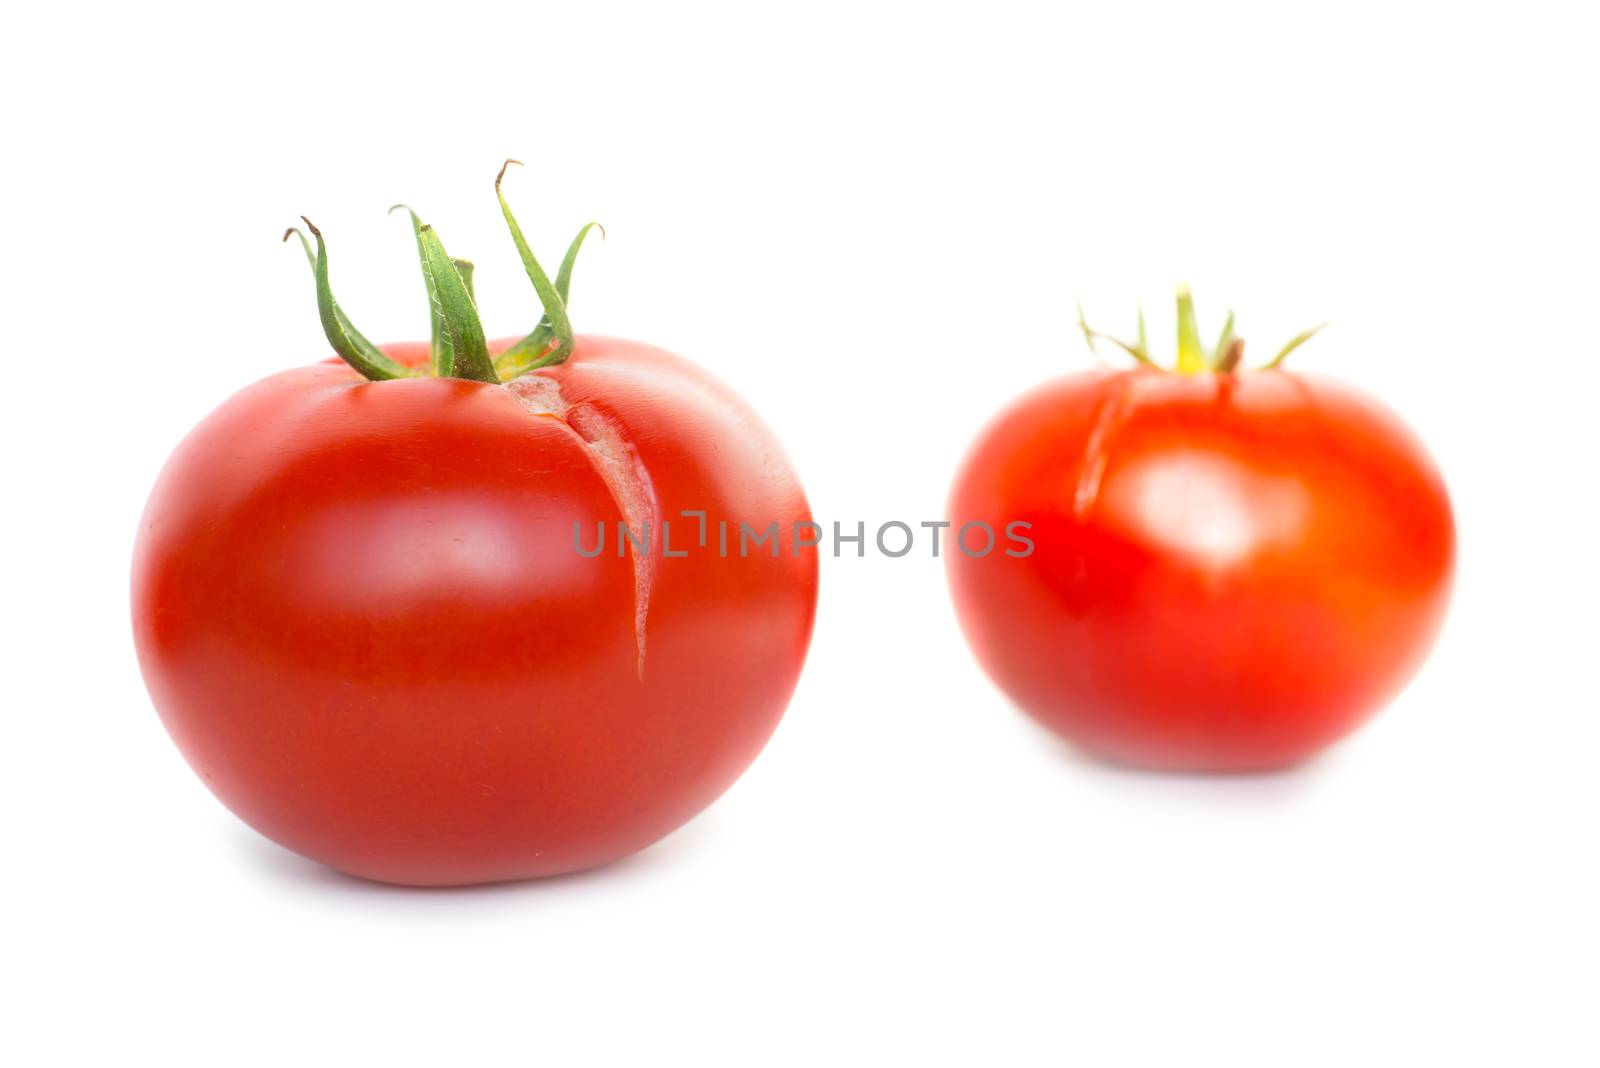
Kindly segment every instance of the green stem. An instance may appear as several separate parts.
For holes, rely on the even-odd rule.
[[[1212,351],[1211,360],[1212,367],[1218,370],[1224,370],[1222,363],[1228,357],[1234,341],[1235,319],[1234,313],[1230,310],[1217,342]]]
[[[1222,374],[1232,374],[1241,363],[1244,349],[1244,342],[1242,338],[1235,337],[1230,339],[1229,343],[1215,362],[1215,370]]]
[[[549,317],[543,317],[536,329],[497,356],[497,368],[503,376],[514,376],[557,361],[550,349],[553,333]],[[579,252],[588,233],[594,229],[599,229],[602,237],[606,236],[604,228],[594,221],[582,227],[567,249],[557,273],[554,286],[564,305],[568,300],[571,278]]]
[[[1131,344],[1113,336],[1104,334],[1091,328],[1087,323],[1081,299],[1077,303],[1078,325],[1092,351],[1096,351],[1096,340],[1105,340],[1117,346],[1143,364],[1154,366],[1146,346],[1146,330],[1142,307],[1139,312],[1138,325],[1138,344]]]
[[[473,277],[475,266],[472,261],[454,258],[452,263],[461,277],[470,298],[475,306],[476,300],[474,288]]]
[[[589,231],[602,228],[595,222],[587,223],[570,243],[553,282],[533,254],[501,189],[506,170],[517,161],[507,160],[495,178],[496,195],[520,257],[544,309],[535,329],[497,357],[491,357],[476,304],[473,262],[449,257],[437,233],[405,204],[395,204],[389,211],[405,210],[410,219],[430,308],[430,372],[434,375],[497,383],[536,368],[564,362],[574,350],[574,333],[566,308],[575,263]],[[330,287],[327,249],[320,231],[306,218],[305,225],[315,239],[315,250],[304,232],[291,226],[283,237],[297,236],[314,274],[321,324],[330,343],[339,357],[370,380],[411,377],[421,373],[394,361],[356,329],[335,300]]]
[[[1177,288],[1177,320],[1178,352],[1174,370],[1179,373],[1192,374],[1208,370],[1224,374],[1234,373],[1240,366],[1245,343],[1235,333],[1235,314],[1230,310],[1214,346],[1207,352],[1200,338],[1191,290],[1185,285]],[[1077,305],[1078,325],[1093,352],[1096,348],[1096,341],[1104,340],[1116,345],[1142,364],[1159,367],[1150,357],[1143,309],[1139,308],[1137,342],[1130,343],[1094,330],[1087,324],[1080,300]],[[1277,369],[1290,354],[1329,324],[1324,323],[1298,334],[1290,340],[1262,370]]]
[[[406,204],[394,204],[389,210],[391,214],[398,210],[404,210],[410,218],[428,300],[430,315],[430,374],[439,375],[441,366],[451,362],[441,351],[445,342],[442,319],[439,314],[432,280],[426,268],[421,231],[422,223],[417,213]]]
[[[424,223],[418,231],[422,241],[423,262],[441,321],[448,363],[439,370],[440,375],[497,384],[499,379],[489,356],[484,332],[468,286],[431,226]]]
[[[506,160],[495,179],[495,188],[502,212],[527,274],[541,302],[556,347],[551,352],[537,357],[534,362],[539,366],[560,363],[570,355],[573,345],[573,331],[565,307],[565,301],[533,254],[502,191],[502,184],[507,169],[514,164],[521,165],[518,160]]]
[[[1302,332],[1290,340],[1262,369],[1266,370],[1277,369],[1292,352],[1309,340],[1329,324],[1325,322]]]
[[[411,376],[412,372],[389,357],[362,335],[350,322],[334,299],[329,279],[327,250],[321,232],[307,217],[301,217],[317,243],[314,257],[303,233],[292,227],[285,231],[283,240],[287,241],[291,235],[298,235],[307,254],[311,258],[316,287],[319,317],[329,343],[346,363],[370,380],[389,380]]]
[[[604,228],[597,222],[591,222],[584,225],[569,245],[559,267],[555,282],[555,287],[564,307],[569,298],[570,283],[577,258],[585,239],[591,230],[598,229],[603,240],[606,236]]]
[[[1179,373],[1195,373],[1205,368],[1205,361],[1203,349],[1199,334],[1192,295],[1187,285],[1179,287],[1177,295],[1177,318],[1178,346],[1176,368]]]

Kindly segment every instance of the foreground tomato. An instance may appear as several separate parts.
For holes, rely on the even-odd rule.
[[[436,318],[436,343],[378,349],[361,339],[330,297],[321,235],[315,260],[324,321],[336,349],[375,381],[338,362],[282,372],[242,391],[213,413],[178,447],[156,484],[142,522],[133,567],[133,624],[143,672],[167,728],[208,786],[245,821],[283,845],[349,873],[402,884],[460,884],[549,875],[598,865],[642,848],[685,822],[733,783],[771,735],[797,681],[809,640],[818,581],[814,553],[717,553],[717,523],[792,526],[810,519],[802,489],[772,435],[734,393],[691,364],[649,345],[569,334],[564,297],[578,238],[555,284],[539,270],[506,213],[547,309],[545,322],[524,342],[485,344],[471,308],[468,265],[450,262],[427,227],[416,229]],[[417,374],[427,364],[478,379]]]
[[[1115,761],[1168,769],[1243,770],[1274,768],[1303,759],[1350,731],[1398,691],[1420,664],[1443,618],[1453,566],[1454,522],[1441,478],[1413,434],[1374,400],[1333,382],[1277,369],[1292,344],[1265,371],[1237,372],[1242,347],[1229,328],[1209,357],[1200,351],[1187,292],[1180,294],[1179,374],[1150,367],[1144,343],[1121,344],[1146,367],[1072,375],[1043,385],[1018,400],[979,436],[957,478],[950,509],[953,525],[1026,523],[1032,552],[949,553],[948,572],[959,618],[981,665],[1024,710],[1079,745]],[[983,548],[982,528],[973,528],[971,547]]]

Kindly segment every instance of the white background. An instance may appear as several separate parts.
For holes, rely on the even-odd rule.
[[[35,6],[3,15],[5,500],[0,765],[6,858],[0,1058],[11,1064],[613,1064],[1593,1064],[1600,1055],[1595,821],[1600,816],[1595,398],[1600,376],[1596,26],[1585,4],[832,5],[609,8],[576,3],[469,5]],[[1336,323],[1294,360],[1379,393],[1420,431],[1447,472],[1462,538],[1458,589],[1444,638],[1416,683],[1369,728],[1303,770],[1254,778],[1163,777],[1110,770],[1073,755],[1007,706],[966,654],[932,558],[826,560],[814,650],[786,721],[755,767],[706,815],[632,861],[550,882],[448,892],[399,891],[341,878],[261,840],[213,801],[164,735],[137,675],[126,614],[128,553],[145,492],[175,441],[226,394],[271,371],[325,356],[304,264],[277,236],[302,211],[328,232],[341,302],[374,338],[426,336],[411,236],[384,208],[405,198],[474,260],[491,334],[525,331],[537,313],[491,196],[494,171],[508,154],[531,163],[507,186],[532,240],[552,259],[589,217],[610,229],[580,264],[572,303],[579,329],[648,339],[702,362],[745,394],[781,435],[823,521],[939,518],[957,457],[998,404],[1037,381],[1090,364],[1071,326],[1075,294],[1111,329],[1143,299],[1165,344],[1172,284],[1193,282],[1208,335],[1231,305],[1257,357],[1307,323]]]

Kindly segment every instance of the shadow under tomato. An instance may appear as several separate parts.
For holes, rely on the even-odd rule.
[[[666,838],[634,854],[594,868],[541,878],[456,886],[413,886],[375,881],[339,871],[287,849],[242,826],[233,837],[247,863],[274,880],[294,887],[362,897],[416,900],[497,897],[518,897],[586,884],[613,883],[639,877],[678,862],[677,854],[691,848],[694,821]]]
[[[1063,739],[1029,719],[1029,724],[1056,756],[1072,773],[1089,775],[1115,787],[1140,790],[1226,804],[1283,805],[1294,803],[1316,791],[1339,762],[1340,746],[1291,765],[1269,769],[1240,771],[1214,771],[1152,768],[1117,760]]]

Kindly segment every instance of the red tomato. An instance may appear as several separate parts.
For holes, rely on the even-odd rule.
[[[982,666],[1016,703],[1054,731],[1111,760],[1168,769],[1241,770],[1273,768],[1303,759],[1350,731],[1399,690],[1420,664],[1442,621],[1453,569],[1454,523],[1443,482],[1416,438],[1376,401],[1333,382],[1281,371],[1179,374],[1147,369],[1070,375],[1024,395],[980,435],[957,478],[950,508],[952,524],[1025,522],[1035,551],[1025,556],[948,554],[948,572],[961,624]]]
[[[690,363],[644,344],[580,336],[569,360],[504,384],[422,377],[370,382],[342,364],[311,366],[275,375],[235,395],[190,433],[164,469],[143,516],[133,569],[133,613],[139,658],[158,711],[186,757],[223,803],[272,840],[348,873],[401,884],[460,884],[548,875],[598,865],[645,847],[691,818],[736,780],[772,733],[798,679],[812,626],[818,577],[814,552],[717,553],[718,520],[788,529],[811,518],[800,485],[772,435],[733,392]],[[649,552],[619,551],[617,522],[653,530]],[[408,367],[428,360],[427,345],[383,350]],[[575,547],[575,523],[586,551],[606,525],[605,551],[587,557]],[[698,519],[679,511],[705,511],[710,535],[702,549]],[[671,522],[672,556],[663,555],[662,521]]]

